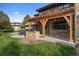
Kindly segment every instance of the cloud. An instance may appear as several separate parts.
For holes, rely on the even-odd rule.
[[[22,20],[20,19],[11,19],[11,22],[22,22]]]
[[[10,15],[10,21],[13,22],[22,22],[25,16],[26,15],[20,15],[22,14],[18,15],[14,16],[16,15]]]
[[[14,14],[18,14],[17,15],[21,13],[17,12],[14,12]]]

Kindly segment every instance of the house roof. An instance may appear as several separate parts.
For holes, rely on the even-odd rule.
[[[18,26],[22,23],[16,22],[12,22],[11,25],[14,26]]]
[[[66,3],[52,3],[50,4],[49,4],[36,10],[37,12],[41,12],[50,8],[60,5],[64,4]]]
[[[10,24],[22,24],[19,22],[13,22]]]

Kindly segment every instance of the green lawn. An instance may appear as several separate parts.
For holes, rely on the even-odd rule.
[[[0,38],[0,55],[8,56],[6,55],[10,56],[14,55],[17,56],[19,55],[23,56],[21,55],[26,56],[38,56],[36,55],[41,56],[41,55],[45,56],[49,56],[48,55],[52,56],[56,55],[54,56],[60,56],[64,55],[62,56],[66,55],[67,56],[76,55],[75,49],[72,47],[67,46],[59,44],[46,42],[43,42],[35,44],[22,44],[19,40],[21,39],[17,39],[11,38],[9,33],[3,33],[2,37],[1,35]]]

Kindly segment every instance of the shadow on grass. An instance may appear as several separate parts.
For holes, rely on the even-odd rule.
[[[50,43],[46,43],[42,42],[44,43],[30,45],[25,45],[23,49],[22,47],[22,55],[31,56],[70,56],[77,55],[75,53],[75,49],[73,47],[61,45],[62,44],[56,44],[52,43],[54,44]]]
[[[14,41],[13,41],[10,43],[1,50],[0,53],[1,56],[16,56],[20,55],[20,47],[18,43]]]
[[[0,53],[1,56],[21,56],[19,55],[24,56],[71,56],[76,55],[75,52],[76,52],[74,48],[72,47],[67,46],[55,43],[52,44],[52,43],[43,42],[38,44],[21,44],[20,42],[20,45],[17,41],[13,41],[10,43],[1,50]]]
[[[61,45],[60,50],[59,48],[60,53],[64,56],[75,56],[76,54],[76,49],[72,47],[68,46]]]

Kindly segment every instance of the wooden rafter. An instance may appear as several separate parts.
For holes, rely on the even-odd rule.
[[[30,20],[34,20],[37,19],[37,20],[46,18],[53,17],[64,14],[71,12],[71,14],[74,10],[74,7],[72,7],[65,9],[56,11],[54,14],[54,12],[45,14],[43,14],[39,16],[35,16],[30,18]]]

